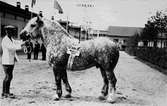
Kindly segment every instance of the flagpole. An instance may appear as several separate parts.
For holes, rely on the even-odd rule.
[[[33,8],[36,3],[36,0],[31,0],[31,10],[32,8],[31,12],[32,10],[31,15],[31,19],[33,16],[33,14],[34,8]]]
[[[68,16],[67,14],[67,18],[66,29],[69,34],[69,29],[68,31],[69,26],[69,22],[67,21],[69,21]]]
[[[32,20],[33,12],[33,7],[31,7],[31,18]]]

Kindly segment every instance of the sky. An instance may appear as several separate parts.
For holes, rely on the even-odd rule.
[[[54,2],[54,0],[36,0],[36,4],[34,5],[33,10],[30,6],[31,2],[31,0],[0,0],[6,2],[13,5],[16,5],[16,2],[19,1],[21,2],[21,8],[24,8],[26,4],[29,5],[30,9],[35,12],[43,11],[44,16],[50,19],[51,19],[51,16],[54,16],[56,20],[57,19],[68,20],[72,22],[72,24],[82,25],[85,26],[92,27],[95,29],[107,29],[108,26],[118,26],[139,27],[144,27],[149,17],[150,18],[153,14],[154,16],[156,11],[165,10],[167,11],[167,0],[57,0],[61,6],[64,12],[63,14],[59,14],[58,11],[53,8]],[[93,7],[89,7],[85,8],[86,7],[81,7],[81,4],[89,4],[93,5]]]

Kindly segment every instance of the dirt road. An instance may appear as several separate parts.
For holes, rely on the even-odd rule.
[[[19,56],[21,60],[16,65],[14,71],[14,78],[12,82],[11,88],[11,92],[17,95],[17,99],[0,99],[0,106],[167,106],[167,76],[148,66],[123,52],[121,52],[120,58],[117,66],[115,70],[116,76],[118,80],[117,87],[117,99],[116,103],[112,104],[106,102],[98,99],[98,97],[100,94],[102,86],[102,78],[99,70],[94,67],[86,70],[75,72],[68,72],[69,81],[72,87],[73,91],[72,95],[73,97],[69,99],[62,98],[62,100],[58,101],[51,100],[55,92],[54,85],[54,78],[52,70],[45,61],[37,60],[33,60],[29,62],[24,55]],[[0,66],[0,94],[2,90],[2,81],[4,77],[2,66]]]

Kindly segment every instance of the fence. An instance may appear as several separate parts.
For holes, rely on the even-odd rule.
[[[127,52],[132,55],[136,56],[141,59],[145,60],[153,64],[157,65],[162,68],[167,69],[167,47],[162,48],[154,47],[146,47],[142,46],[142,47],[135,46],[131,47],[133,46],[129,47],[131,46],[127,47],[126,52]]]

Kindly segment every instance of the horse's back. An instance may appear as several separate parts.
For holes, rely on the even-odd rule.
[[[80,69],[78,68],[89,66],[96,65],[97,63],[102,65],[102,64],[104,65],[109,63],[114,60],[114,61],[118,59],[119,55],[119,52],[117,48],[115,43],[109,39],[107,38],[101,37],[99,37],[97,38],[85,41],[82,41],[80,44],[80,55],[74,59],[73,69]]]

